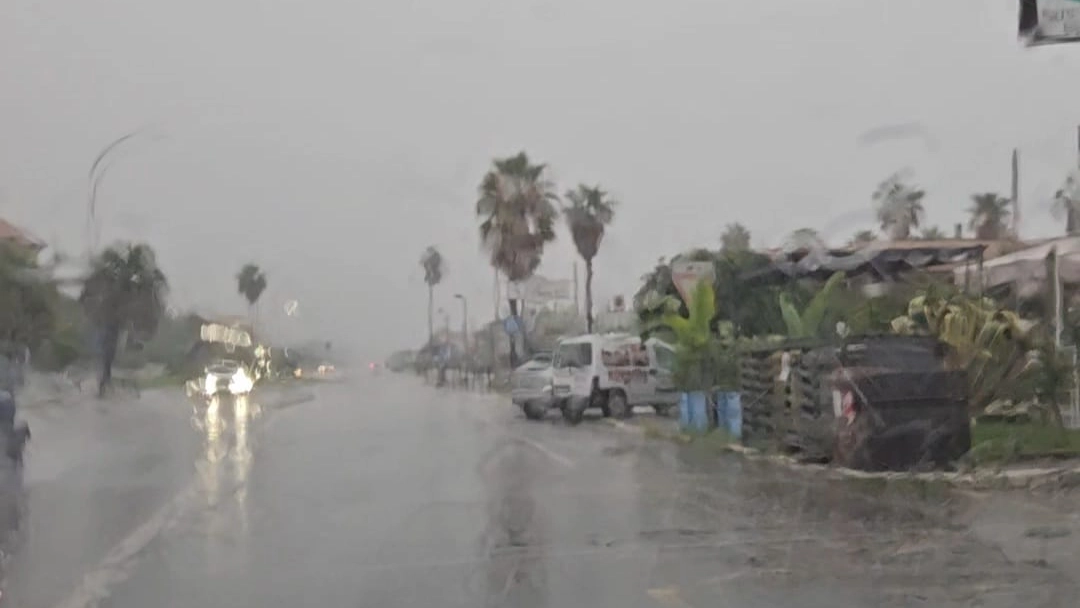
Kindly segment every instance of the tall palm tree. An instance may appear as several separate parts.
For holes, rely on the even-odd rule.
[[[265,273],[255,263],[246,263],[236,275],[238,292],[247,300],[249,308],[249,317],[254,310],[254,315],[253,328],[257,321],[258,312],[257,307],[257,303],[267,286],[267,279]]]
[[[479,231],[482,244],[488,252],[491,265],[513,283],[530,278],[540,265],[545,245],[555,239],[554,225],[558,212],[555,204],[558,200],[554,184],[546,176],[547,165],[532,163],[524,151],[514,156],[495,160],[479,186],[476,213],[480,221]],[[517,364],[516,347],[512,336],[510,342],[511,365]],[[511,315],[518,316],[518,301],[509,297]]]
[[[1008,220],[1011,214],[1010,208],[1011,200],[993,193],[972,194],[972,205],[968,210],[971,216],[968,227],[973,230],[977,239],[994,240],[1004,238],[1008,233]]]
[[[432,245],[426,248],[421,256],[420,263],[424,271],[424,280],[428,287],[428,345],[432,344],[434,340],[433,326],[434,304],[433,295],[435,286],[441,282],[445,273],[445,261],[441,253],[436,247]]]
[[[906,183],[903,176],[898,173],[890,176],[880,184],[872,195],[872,200],[877,204],[877,215],[882,230],[894,240],[910,238],[912,228],[918,228],[924,211],[922,201],[925,195],[924,191]]]
[[[570,204],[563,207],[563,213],[578,253],[585,262],[585,299],[587,332],[591,334],[593,330],[593,297],[592,292],[593,260],[597,253],[607,227],[614,219],[617,202],[598,186],[592,187],[581,184],[574,190],[568,190],[565,196]]]
[[[84,283],[79,301],[99,333],[102,360],[99,381],[99,395],[103,396],[112,379],[112,367],[117,354],[121,334],[128,330],[146,335],[153,332],[164,312],[168,285],[166,277],[158,267],[153,249],[148,245],[139,243],[114,246],[102,252],[92,260],[91,270]]]
[[[721,249],[726,252],[745,251],[750,249],[751,243],[751,235],[748,229],[740,223],[731,223],[726,226],[725,230],[721,236]]]

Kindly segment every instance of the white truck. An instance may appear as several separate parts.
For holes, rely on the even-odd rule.
[[[671,345],[654,338],[642,342],[639,336],[622,333],[607,334],[591,334],[560,340],[553,356],[552,371],[551,406],[560,409],[565,420],[572,424],[579,423],[586,409],[597,408],[606,416],[621,418],[629,417],[636,406],[652,406],[659,415],[666,415],[678,402],[679,395],[674,389],[672,373],[676,352]]]

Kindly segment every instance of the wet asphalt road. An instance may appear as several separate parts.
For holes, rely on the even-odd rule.
[[[159,608],[200,606],[319,607],[610,607],[796,606],[1074,606],[1080,571],[1048,557],[1062,552],[1051,538],[1020,551],[1024,530],[1007,532],[1009,509],[989,509],[993,501],[933,488],[827,481],[768,465],[629,434],[595,420],[571,429],[556,421],[529,423],[501,397],[434,389],[409,376],[361,376],[336,384],[303,385],[309,395],[267,393],[242,402],[194,410],[181,394],[149,393],[138,401],[87,404],[28,413],[36,432],[20,495],[6,501],[0,520],[20,530],[7,543],[3,606],[34,608],[70,607]]]

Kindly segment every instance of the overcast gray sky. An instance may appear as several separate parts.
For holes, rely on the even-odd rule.
[[[425,334],[426,294],[417,260],[424,245],[440,246],[451,267],[439,303],[448,305],[455,290],[470,295],[476,321],[491,317],[490,272],[478,248],[473,210],[476,186],[492,158],[523,150],[551,165],[561,190],[579,181],[602,183],[624,203],[597,260],[597,294],[633,293],[639,276],[660,256],[716,241],[726,222],[741,221],[752,230],[757,245],[776,245],[796,227],[815,226],[837,243],[873,223],[868,194],[890,172],[908,166],[927,194],[927,223],[947,227],[962,220],[972,191],[1008,191],[1010,148],[1023,150],[1024,236],[1053,234],[1061,223],[1049,214],[1046,202],[1076,159],[1075,127],[1080,121],[1080,45],[1024,50],[1016,41],[1016,0],[781,0],[733,2],[714,0],[219,0],[12,0],[0,4],[0,214],[69,252],[85,249],[85,176],[98,149],[129,130],[151,123],[165,139],[132,144],[104,181],[99,200],[104,239],[146,239],[156,247],[174,286],[176,304],[226,312],[243,311],[232,277],[241,263],[255,260],[270,272],[267,308],[293,296],[301,301],[300,327],[380,351],[418,344]],[[544,275],[569,274],[573,247],[565,236],[545,256]],[[860,146],[860,133],[888,125],[919,125],[908,136]]]

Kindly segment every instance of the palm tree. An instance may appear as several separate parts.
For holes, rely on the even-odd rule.
[[[236,276],[238,292],[247,300],[249,307],[249,317],[254,310],[255,315],[253,324],[253,328],[256,323],[258,312],[256,307],[257,303],[267,286],[267,279],[265,273],[255,263],[248,263],[244,265]]]
[[[751,235],[748,229],[740,223],[732,223],[727,225],[724,232],[721,237],[721,249],[725,252],[732,252],[749,250],[751,245]]]
[[[554,224],[558,211],[555,205],[558,199],[554,185],[546,176],[546,165],[532,163],[524,151],[514,156],[496,160],[480,184],[476,212],[480,222],[479,230],[482,244],[489,254],[490,264],[512,282],[519,282],[531,277],[540,264],[545,244],[555,240]],[[516,346],[511,335],[510,348],[511,365],[517,364]],[[511,316],[518,316],[517,299],[509,298]]]
[[[921,230],[919,238],[923,240],[942,240],[948,238],[944,232],[937,226],[931,226]]]
[[[849,243],[852,246],[864,245],[875,241],[877,237],[873,231],[869,230],[862,230],[855,233]]]
[[[92,260],[91,270],[84,283],[79,301],[99,333],[102,362],[102,367],[99,379],[99,395],[103,396],[107,387],[111,385],[113,363],[117,354],[121,334],[129,330],[144,334],[153,333],[164,312],[164,302],[168,287],[167,279],[157,265],[153,249],[148,245],[139,243],[114,246],[104,251]]]
[[[605,232],[605,228],[613,221],[615,214],[614,210],[618,203],[598,186],[592,187],[581,184],[574,190],[568,190],[565,196],[570,203],[562,209],[578,253],[585,262],[585,291],[586,325],[587,333],[592,333],[594,320],[592,288],[593,270],[592,262],[597,253]]]
[[[973,205],[967,210],[971,215],[969,226],[975,233],[976,238],[987,240],[997,240],[1005,237],[1008,232],[1008,219],[1011,213],[1010,209],[1011,201],[994,193],[972,194]]]
[[[432,344],[434,340],[433,327],[434,304],[433,295],[434,287],[440,283],[445,273],[445,262],[441,252],[433,245],[426,248],[421,257],[420,263],[424,271],[424,280],[428,287],[428,345]]]
[[[910,238],[911,230],[919,226],[924,210],[922,202],[926,192],[905,183],[902,175],[898,173],[889,177],[880,184],[872,195],[872,199],[877,205],[877,214],[881,228],[893,240]]]

